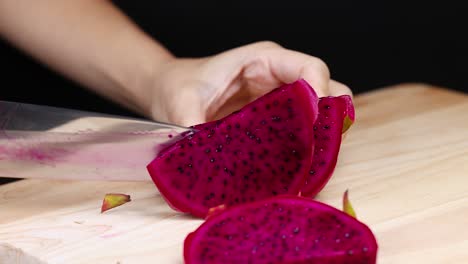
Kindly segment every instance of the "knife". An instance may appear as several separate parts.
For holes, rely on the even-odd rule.
[[[14,102],[0,101],[0,177],[76,180],[138,181],[151,181],[145,166],[152,161],[164,147],[181,138],[194,133],[192,129],[165,123],[155,122],[143,119],[55,107]]]

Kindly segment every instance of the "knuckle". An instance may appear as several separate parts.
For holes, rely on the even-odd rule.
[[[326,78],[330,78],[330,71],[327,65],[322,59],[314,57],[311,61],[310,64],[311,68],[312,67],[322,75],[326,77]]]
[[[282,46],[277,43],[273,41],[267,40],[263,41],[260,41],[253,44],[255,46],[259,48],[282,48]]]

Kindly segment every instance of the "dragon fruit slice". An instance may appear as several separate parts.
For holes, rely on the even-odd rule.
[[[342,133],[348,130],[355,118],[353,105],[350,97],[346,95],[337,97],[322,97],[319,101],[319,114],[314,126],[315,145],[313,162],[308,174],[307,179],[301,191],[301,195],[309,197],[313,197],[321,191],[329,180],[335,169],[342,141]]]
[[[370,229],[364,224],[346,213],[332,207],[309,198],[287,195],[280,195],[251,203],[234,206],[218,212],[209,217],[204,223],[186,237],[184,244],[184,258],[186,264],[213,263],[254,263],[258,264],[267,263],[319,263],[323,264],[332,263],[336,264],[353,263],[369,264],[376,263],[376,258],[378,246],[375,237]]]
[[[161,194],[174,209],[200,217],[205,217],[209,209],[223,204],[227,206],[254,201],[281,194],[298,194],[311,165],[314,146],[313,124],[317,117],[318,98],[312,88],[302,79],[293,83],[284,85],[268,93],[239,110],[193,134],[178,141],[159,154],[147,167],[148,171]]]
[[[346,132],[352,125],[355,119],[355,111],[351,96],[346,95],[335,97],[323,97],[319,99],[319,111],[318,118],[314,124],[315,136],[315,141],[314,156],[312,164],[307,176],[304,186],[301,191],[301,196],[313,197],[317,195],[324,187],[330,179],[335,169],[342,141],[342,134]],[[216,121],[197,125],[192,128],[203,130],[208,129],[215,125]]]

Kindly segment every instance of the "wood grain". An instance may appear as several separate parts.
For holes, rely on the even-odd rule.
[[[379,90],[355,97],[357,121],[348,133],[340,154],[338,165],[333,178],[317,198],[339,208],[341,196],[346,189],[350,189],[350,196],[359,219],[368,224],[375,233],[379,243],[378,263],[468,263],[468,96],[450,91],[421,84],[409,84]],[[34,180],[25,180],[0,186],[0,263],[5,263],[5,256],[14,250],[39,262],[52,263],[182,263],[183,240],[187,234],[199,225],[201,221],[178,213],[169,208],[151,183],[139,182],[81,182]],[[125,193],[132,195],[132,202],[100,215],[100,206],[105,193],[111,192]],[[35,263],[20,260],[16,263]]]

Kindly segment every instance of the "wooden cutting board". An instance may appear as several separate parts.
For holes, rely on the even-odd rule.
[[[338,166],[332,179],[317,198],[336,207],[340,207],[340,199],[346,189],[350,189],[350,197],[360,220],[368,224],[375,233],[380,247],[378,254],[379,263],[468,263],[468,96],[448,90],[417,84],[409,84],[374,91],[356,97],[357,122],[348,133],[340,154]],[[35,180],[24,180],[0,186],[0,263],[113,263],[182,263],[183,239],[189,233],[203,222],[178,213],[168,207],[151,182],[130,183],[122,182],[78,182]],[[99,213],[103,195],[110,192],[126,193],[132,196],[132,202],[104,213]]]

